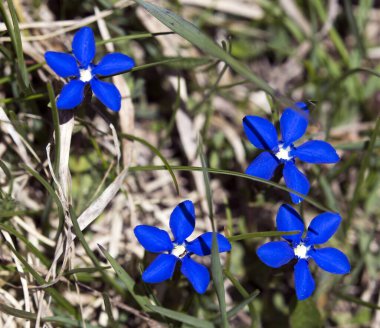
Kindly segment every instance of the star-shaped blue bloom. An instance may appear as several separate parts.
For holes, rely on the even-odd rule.
[[[201,294],[204,294],[210,281],[210,276],[206,267],[192,260],[191,255],[194,254],[201,256],[211,255],[212,239],[212,232],[206,232],[190,242],[185,239],[190,236],[194,230],[195,224],[195,215],[194,206],[191,201],[186,200],[175,207],[170,217],[170,228],[174,237],[173,242],[166,231],[153,226],[144,225],[140,225],[135,228],[134,232],[138,240],[147,251],[155,253],[160,253],[142,274],[143,281],[150,283],[158,283],[171,278],[173,274],[177,262],[181,262],[181,272],[190,282],[196,291]],[[227,238],[218,233],[216,235],[218,244],[219,252],[226,252],[231,250],[231,245]]]
[[[112,110],[116,111],[120,110],[121,104],[121,95],[117,88],[111,83],[100,81],[100,77],[118,74],[132,69],[135,65],[134,60],[129,56],[119,53],[113,53],[105,55],[96,66],[93,62],[96,51],[94,34],[91,28],[87,27],[82,27],[74,36],[72,44],[73,55],[65,53],[49,51],[45,53],[45,59],[47,63],[56,74],[63,78],[72,78],[63,88],[58,98],[57,103],[58,109],[71,109],[77,106],[83,101],[85,85],[90,84],[92,91],[96,96],[104,105]]]
[[[286,186],[302,194],[307,195],[310,185],[306,176],[295,166],[295,158],[308,163],[323,164],[335,163],[339,161],[339,157],[334,149],[329,143],[319,140],[310,140],[296,147],[293,143],[304,135],[307,129],[309,112],[305,103],[299,102],[294,105],[296,105],[298,109],[287,108],[283,113],[280,119],[280,127],[282,140],[278,140],[276,129],[274,125],[268,120],[257,116],[245,116],[243,120],[243,125],[245,133],[251,143],[258,148],[264,150],[246,169],[247,174],[268,180],[271,179],[276,169],[280,164],[284,164],[283,169],[283,174]],[[293,202],[298,203],[302,201],[301,197],[291,193],[290,195]]]
[[[280,207],[276,218],[277,228],[280,231],[301,231],[297,235],[281,236],[286,241],[276,241],[267,243],[259,247],[257,251],[258,257],[267,265],[274,268],[278,268],[286,264],[293,259],[297,260],[294,269],[294,279],[297,298],[303,300],[311,296],[315,288],[315,283],[313,278],[309,269],[309,262],[312,258],[320,268],[334,274],[346,274],[350,272],[350,264],[347,256],[338,249],[329,247],[316,249],[315,245],[323,244],[329,240],[339,227],[341,220],[339,214],[327,212],[321,214],[315,217],[311,222],[303,239],[304,225],[302,219],[296,211],[290,206],[286,204]]]

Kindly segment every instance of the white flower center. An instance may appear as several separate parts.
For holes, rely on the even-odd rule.
[[[187,251],[184,245],[182,244],[180,245],[174,245],[174,247],[172,251],[171,250],[171,254],[177,257],[178,258],[182,258],[186,255]]]
[[[291,147],[292,146],[284,147],[283,144],[280,144],[279,147],[279,151],[274,155],[280,160],[288,160],[292,159],[292,156],[290,155]]]
[[[88,82],[92,79],[93,75],[92,74],[90,66],[89,68],[85,69],[80,69],[80,80],[83,82]]]
[[[306,246],[302,243],[301,243],[294,248],[294,252],[295,256],[299,258],[300,259],[306,259],[310,256],[306,255],[310,248],[310,246]]]

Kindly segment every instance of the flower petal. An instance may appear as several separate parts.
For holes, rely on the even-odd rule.
[[[193,202],[189,200],[186,200],[177,205],[171,214],[170,219],[170,227],[174,236],[176,243],[181,244],[184,242],[187,237],[189,237],[194,230],[195,224],[195,214]]]
[[[121,106],[121,97],[120,93],[116,87],[112,83],[106,82],[101,81],[96,78],[92,78],[90,82],[91,87],[95,95],[105,106],[114,111],[119,111]]]
[[[158,283],[171,278],[173,274],[178,258],[176,256],[169,254],[159,254],[156,258],[148,267],[143,273],[142,276],[143,281],[149,283]]]
[[[349,261],[347,257],[344,253],[339,250],[335,248],[327,247],[328,248],[315,249],[308,253],[314,260],[320,268],[331,273],[336,274],[346,274],[350,272],[350,265]]]
[[[325,212],[315,217],[311,222],[308,228],[307,234],[305,239],[307,244],[311,245],[316,244],[321,244],[327,242],[331,237],[337,230],[342,220],[339,214],[335,213]]]
[[[294,104],[296,107],[305,111],[308,111],[308,107],[306,103],[299,101],[301,102],[295,102],[295,104]]]
[[[119,53],[111,53],[113,54],[108,54],[103,57],[100,62],[96,65],[92,71],[93,74],[97,74],[99,75],[106,76],[118,74],[129,70],[133,68],[135,64],[134,60],[130,57],[126,55]]]
[[[287,161],[284,166],[283,174],[285,181],[287,187],[305,195],[309,192],[310,185],[305,175],[299,170],[297,168],[293,162]],[[292,193],[290,193],[291,198],[293,202],[297,204],[301,202],[303,198],[300,197]]]
[[[65,85],[64,86],[57,100],[57,108],[60,109],[71,109],[79,105],[82,101],[84,97],[84,88],[86,84],[83,82],[79,80],[71,80],[70,82]]]
[[[150,252],[157,253],[168,251],[170,252],[173,248],[173,246],[169,236],[166,231],[153,226],[144,225],[140,225],[134,228],[134,232],[136,237],[140,243],[144,248]]]
[[[198,237],[192,241],[187,243],[186,248],[188,251],[200,256],[205,256],[211,254],[212,244],[212,232],[206,232]],[[223,252],[227,252],[231,250],[231,245],[227,238],[219,233],[216,233],[218,245],[218,249],[219,253]]]
[[[250,142],[256,147],[260,149],[271,150],[277,150],[278,146],[278,141],[277,134],[276,130],[274,126],[269,120],[256,116],[245,116],[243,119],[243,127],[246,135]]]
[[[279,209],[278,213],[276,218],[277,230],[282,231],[291,231],[298,230],[301,232],[295,235],[281,236],[288,241],[299,243],[301,239],[304,229],[304,224],[302,219],[295,209],[291,207],[291,206],[287,204],[283,204]]]
[[[315,288],[315,283],[308,266],[308,262],[304,259],[300,259],[297,263],[294,268],[294,277],[296,293],[298,300],[302,300],[306,299],[311,296]]]
[[[210,276],[208,271],[206,267],[196,262],[189,257],[191,256],[185,256],[182,261],[181,271],[184,276],[188,279],[196,291],[200,294],[205,293],[207,288],[210,281]]]
[[[301,160],[308,163],[321,164],[326,164],[337,163],[340,159],[334,148],[328,143],[324,141],[318,140],[310,140],[301,145],[293,150],[292,150],[291,154],[297,157]]]
[[[250,175],[269,180],[270,179],[271,179],[277,167],[280,163],[280,161],[272,154],[270,152],[264,151],[255,158],[247,168],[245,173]]]
[[[74,36],[72,44],[72,49],[75,56],[83,68],[87,68],[92,61],[94,57],[96,52],[95,41],[94,35],[92,29],[88,27],[82,27]]]
[[[300,138],[305,134],[308,124],[309,115],[309,111],[301,109],[295,110],[288,107],[283,113],[280,119],[280,128],[283,141],[286,147]]]
[[[283,241],[275,241],[273,242],[269,242],[260,246],[257,250],[257,254],[261,261],[267,265],[274,268],[278,268],[286,264],[295,257],[294,251],[291,246],[287,242]]]
[[[66,78],[73,76],[78,77],[79,75],[79,71],[77,63],[75,59],[72,55],[64,53],[48,51],[44,56],[46,61],[49,66],[55,73],[61,77]]]

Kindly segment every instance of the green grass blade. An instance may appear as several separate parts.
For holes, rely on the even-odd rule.
[[[5,163],[1,159],[0,162],[0,167],[3,171],[6,176],[7,180],[8,180],[7,183],[9,183],[13,181],[13,178],[11,172]]]
[[[12,46],[16,54],[19,72],[22,81],[21,88],[24,92],[29,86],[29,79],[24,57],[21,37],[16,11],[13,4],[12,0],[7,0],[9,11],[12,19],[10,19],[6,10],[4,1],[0,1],[0,11],[3,17],[4,22],[6,26],[11,39]]]
[[[48,287],[44,289],[44,290],[49,293],[54,300],[61,306],[67,310],[71,315],[76,315],[77,311],[76,310],[71,304],[69,301],[64,298],[58,290],[53,287]],[[8,244],[8,246],[15,255],[20,261],[24,267],[26,271],[30,273],[39,285],[45,285],[48,283],[44,278],[40,276],[37,272],[23,257],[16,249],[11,246],[13,245]]]
[[[283,103],[289,105],[293,105],[293,101],[290,99],[281,95],[272,88],[263,80],[254,74],[244,65],[243,65],[229,54],[195,26],[181,17],[167,9],[162,8],[154,4],[141,0],[133,0],[170,29],[203,51],[227,63],[235,71],[246,78],[255,85]]]
[[[217,295],[221,317],[221,323],[222,327],[228,327],[228,322],[226,306],[225,300],[224,279],[220,261],[219,250],[218,243],[216,235],[216,227],[213,215],[213,210],[212,195],[210,183],[209,174],[207,169],[207,165],[203,150],[201,138],[199,136],[199,147],[198,149],[202,165],[202,170],[205,186],[207,202],[208,203],[209,215],[211,221],[213,233],[211,255],[211,267],[212,277],[214,282],[215,290]]]
[[[265,232],[254,232],[236,235],[228,237],[229,242],[230,241],[237,241],[254,238],[276,237],[279,237],[289,235],[294,235],[300,233],[300,231],[267,231]]]
[[[60,148],[61,142],[59,121],[59,117],[58,110],[56,105],[55,96],[52,86],[50,82],[48,82],[47,87],[50,102],[50,106],[52,114],[52,118],[54,127],[55,141],[55,147],[54,156],[55,154],[54,163],[54,173],[57,178],[59,175],[60,153],[61,153]],[[56,234],[55,239],[57,239],[63,229],[64,223],[63,219],[60,215]]]
[[[162,307],[149,305],[148,308],[149,309],[154,312],[158,313],[165,317],[178,321],[191,326],[193,327],[204,328],[213,328],[214,326],[212,323],[195,317],[179,312],[168,309]]]
[[[236,315],[242,310],[244,309],[244,307],[249,305],[260,293],[261,292],[257,290],[250,295],[244,300],[239,304],[234,307],[227,312],[227,317],[230,318],[234,317]],[[214,321],[217,323],[221,321],[219,320]]]
[[[142,309],[146,311],[148,308],[149,303],[150,305],[150,300],[145,296],[138,294],[135,290],[136,284],[135,282],[130,276],[118,263],[101,245],[98,245],[98,246],[103,254],[109,262],[118,276],[137,303],[139,304]]]
[[[74,268],[76,269],[69,270],[63,273],[64,276],[69,276],[74,274],[83,273],[94,273],[99,272],[103,270],[106,270],[111,268],[111,266],[107,266],[103,267],[99,267],[101,268],[96,267]]]
[[[60,158],[60,150],[59,148],[61,143],[60,140],[60,136],[59,117],[58,110],[56,105],[55,96],[52,86],[50,82],[48,82],[47,87],[52,115],[53,122],[54,126],[55,142],[55,153],[54,168],[54,172],[57,177],[59,174],[58,170],[59,166]]]
[[[333,210],[326,207],[321,204],[309,196],[306,196],[275,182],[268,180],[263,179],[240,172],[225,170],[213,168],[207,168],[208,173],[224,175],[233,176],[250,180],[262,183],[269,186],[285,191],[293,193],[302,197],[304,201],[325,212],[333,212]],[[167,169],[163,166],[150,166],[142,166],[130,167],[129,171],[132,172],[162,170]],[[190,166],[173,166],[172,164],[171,168],[175,171],[202,171],[203,169],[202,167]]]
[[[338,298],[343,299],[350,302],[363,306],[369,308],[377,310],[380,310],[380,306],[379,306],[376,304],[365,301],[350,295],[337,292],[338,293],[335,293]]]
[[[111,286],[118,292],[121,294],[122,290],[119,285],[102,270],[102,267],[97,257],[88,244],[81,229],[79,225],[78,220],[71,206],[70,205],[69,209],[71,221],[73,225],[73,229],[76,236],[80,242],[86,253],[93,263],[96,268],[98,268],[105,282],[106,282]]]
[[[36,318],[36,314],[30,312],[17,309],[6,305],[2,303],[0,303],[0,311],[9,315],[19,318],[30,320],[35,320]]]
[[[247,299],[250,295],[247,291],[233,275],[230,271],[224,269],[224,273],[226,277],[230,280],[233,285],[237,290],[243,298]],[[256,327],[255,323],[260,320],[252,303],[248,303],[247,305],[248,305],[252,321],[251,326],[252,327]]]
[[[0,303],[0,311],[9,315],[19,318],[34,321],[37,319],[37,314],[35,313],[30,312],[17,309],[6,305],[2,303]],[[80,320],[74,320],[66,317],[56,316],[52,316],[50,317],[42,317],[41,320],[43,322],[47,322],[51,323],[60,324],[72,327],[83,327],[82,323],[84,323]],[[86,327],[91,328],[97,327],[99,326],[88,325],[86,322]]]
[[[114,328],[116,328],[119,326],[117,322],[115,320],[112,312],[112,308],[111,303],[109,297],[107,293],[102,293],[105,309],[106,312],[109,320],[109,325]]]
[[[164,166],[168,171],[172,178],[177,192],[179,195],[179,186],[173,170],[170,164],[169,163],[159,150],[154,146],[148,142],[146,140],[130,134],[126,134],[122,133],[120,138],[126,138],[130,140],[138,142],[150,149],[153,153],[161,159],[164,164]],[[79,119],[80,122],[86,126],[90,126],[100,133],[105,134],[103,131],[97,129],[92,123]]]
[[[23,242],[24,242],[29,251],[35,255],[47,268],[51,265],[51,261],[39,250],[31,243],[29,241],[24,235],[13,228],[5,224],[0,223],[0,230],[3,230],[14,236]]]
[[[356,185],[352,199],[350,203],[350,206],[348,211],[347,220],[344,226],[346,232],[351,224],[351,222],[357,202],[358,202],[362,187],[365,181],[365,175],[366,171],[370,164],[371,155],[372,155],[377,137],[380,132],[380,115],[377,119],[376,124],[372,133],[368,146],[368,148],[361,163],[359,171]]]
[[[58,196],[55,192],[51,185],[36,171],[32,168],[24,164],[22,166],[24,167],[27,172],[39,181],[48,192],[54,201],[56,203],[58,212],[59,220],[63,222],[64,222],[64,212],[62,204]]]
[[[10,218],[16,216],[31,216],[38,215],[42,213],[42,211],[26,210],[0,210],[0,218]]]
[[[361,35],[359,31],[358,25],[354,15],[354,11],[353,7],[352,2],[351,0],[344,0],[343,2],[346,15],[348,19],[349,24],[353,34],[354,35],[356,40],[356,44],[361,53],[362,57],[366,55],[366,49],[363,42],[364,38]]]
[[[179,186],[176,178],[174,172],[169,163],[166,159],[157,148],[152,145],[145,140],[136,136],[128,134],[122,134],[122,137],[125,137],[131,140],[136,141],[142,144],[150,149],[155,155],[159,157],[164,164],[165,167],[168,171],[171,176],[177,192],[178,195],[179,193]]]
[[[147,38],[156,37],[154,36],[169,35],[174,33],[172,32],[165,32],[149,33],[145,32],[143,33],[139,33],[128,35],[112,38],[105,40],[97,41],[96,44],[97,46],[102,45],[109,43],[113,43],[122,42],[130,40],[134,40]]]

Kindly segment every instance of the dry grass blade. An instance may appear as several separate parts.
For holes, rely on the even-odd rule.
[[[82,231],[90,224],[103,212],[105,208],[114,198],[116,194],[121,188],[126,177],[128,173],[128,168],[124,168],[120,174],[117,177],[103,192],[96,200],[92,202],[90,206],[78,217],[78,222],[79,226]]]
[[[73,129],[74,127],[74,114],[72,110],[68,111],[59,111],[59,118],[60,126],[59,124],[60,134],[60,144],[56,147],[60,153],[60,159],[58,167],[59,176],[58,177],[60,186],[62,190],[63,195],[61,195],[66,201],[66,203],[70,203],[71,175],[70,176],[69,165],[70,149]]]

